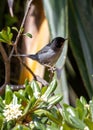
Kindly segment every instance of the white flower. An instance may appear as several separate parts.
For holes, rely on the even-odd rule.
[[[22,110],[20,110],[20,106],[22,105],[16,104],[9,103],[11,104],[7,105],[6,105],[4,110],[3,111],[3,115],[4,115],[6,120],[8,121],[13,119],[17,119],[18,117],[22,115]]]
[[[61,125],[60,130],[63,130],[63,126],[62,127]]]
[[[85,104],[85,109],[86,107],[89,111],[89,104]]]
[[[86,126],[84,129],[85,130],[89,130],[89,127]]]

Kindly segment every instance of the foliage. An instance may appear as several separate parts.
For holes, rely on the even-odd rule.
[[[79,71],[84,85],[89,96],[90,97],[92,97],[93,93],[93,76],[92,78],[93,70],[93,47],[92,43],[93,41],[92,32],[93,22],[92,15],[93,17],[92,5],[93,7],[92,2],[91,0],[87,1],[87,0],[84,1],[78,0],[79,1],[72,0],[68,1],[69,13],[69,28],[70,40],[71,40],[70,44],[71,50],[75,59],[76,63],[77,66]],[[73,66],[74,69],[76,66]]]
[[[22,128],[25,129],[38,129],[42,130],[46,127],[48,128],[52,122],[53,125],[52,128],[57,126],[60,127],[61,125],[62,120],[61,118],[59,119],[60,114],[59,111],[53,106],[56,104],[62,99],[62,96],[60,95],[53,95],[53,93],[55,90],[57,86],[57,81],[55,80],[52,81],[48,87],[44,87],[40,89],[40,87],[37,83],[37,82],[33,80],[32,82],[25,81],[25,88],[24,90],[14,91],[14,92],[12,91],[10,86],[7,85],[6,88],[4,100],[1,96],[0,99],[0,118],[1,122],[0,129],[2,128],[3,129],[9,130],[13,128],[13,130],[17,130],[17,129],[21,130]]]
[[[49,1],[51,0],[43,0],[45,13],[49,24],[50,34],[52,39],[53,38],[59,36],[66,38],[68,38],[68,15],[67,0],[58,0],[60,1],[53,0]],[[68,39],[65,43],[62,53],[57,63],[56,62],[56,66],[59,68],[63,68],[61,69],[60,70],[60,75],[59,73],[60,80],[58,84],[60,86],[57,88],[57,92],[61,94],[61,93],[63,94],[64,102],[68,103],[69,101],[67,97],[68,97],[68,87],[66,79],[65,68],[63,67],[65,62],[65,58],[63,57],[66,57],[68,45]]]
[[[32,82],[28,82],[26,79],[25,85],[25,89],[23,91],[22,89],[18,91],[12,91],[10,86],[7,85],[6,88],[5,95],[2,99],[2,97],[0,97],[0,129],[4,129],[9,130],[11,129],[16,130],[22,130],[20,129],[29,130],[54,130],[62,130],[60,129],[67,130],[92,130],[93,126],[93,100],[90,100],[89,104],[87,104],[87,102],[84,97],[82,97],[76,101],[76,106],[75,108],[69,105],[65,104],[63,104],[62,109],[60,107],[61,112],[54,106],[57,104],[62,100],[62,96],[60,95],[53,95],[54,92],[57,86],[57,81],[55,80],[52,81],[48,87],[44,86],[44,87],[40,89],[40,87],[36,81],[34,79]]]
[[[10,45],[12,45],[12,41],[11,41],[13,36],[13,32],[12,34],[10,27],[7,27],[6,31],[4,28],[0,33],[0,42],[6,43]]]
[[[0,97],[0,129],[5,130],[23,130],[21,129],[28,130],[67,130],[93,130],[93,98],[88,104],[86,100],[83,96],[76,100],[76,107],[73,107],[67,104],[62,100],[63,96],[62,97],[62,92],[67,94],[63,94],[68,103],[67,95],[68,97],[68,90],[66,77],[65,70],[63,69],[61,77],[59,81],[58,85],[56,80],[53,80],[48,87],[45,86],[41,88],[35,80],[31,82],[25,81],[25,90],[21,89],[17,91],[12,91],[11,86],[6,85],[5,95],[2,97]],[[46,12],[46,16],[48,20],[50,30],[52,37],[61,36],[68,37],[68,28],[70,37],[69,43],[70,51],[73,53],[68,53],[67,68],[67,73],[71,80],[72,84],[69,86],[76,89],[73,90],[79,89],[79,94],[75,93],[78,95],[82,95],[80,93],[84,86],[88,95],[91,98],[93,94],[93,61],[92,57],[93,53],[93,47],[92,43],[93,39],[92,32],[93,22],[92,17],[93,13],[91,0],[87,1],[87,0],[83,1],[79,0],[78,1],[72,0],[66,1],[68,0],[55,1],[57,0],[43,0],[45,12]],[[12,41],[15,34],[12,33],[11,29],[15,30],[19,37],[23,32],[23,25],[18,31],[17,27],[14,27],[16,22],[21,23],[16,16],[12,18],[7,14],[4,16],[6,20],[4,26],[8,25],[7,29],[2,29],[0,32],[0,46],[3,42],[13,46]],[[65,49],[63,49],[63,54],[57,64],[57,66],[61,68],[64,63],[63,57],[66,56],[67,50],[67,42],[65,45]],[[54,94],[56,87],[60,93],[61,91],[61,95]],[[22,34],[31,38],[33,36],[29,33]],[[8,59],[5,60],[6,69],[8,61],[9,63],[9,58],[11,59],[11,54]],[[83,81],[83,85],[81,87],[79,82],[74,82],[76,81]],[[3,28],[3,22],[0,23],[0,28]],[[61,105],[62,104],[60,108],[55,106],[60,106],[58,103],[61,101]],[[20,8],[19,3],[17,2],[16,7]],[[2,7],[0,10],[4,13],[4,9]],[[5,50],[9,49],[7,45],[1,47],[7,47]],[[3,14],[0,18],[3,21]],[[19,42],[18,41],[17,36],[15,41]],[[0,72],[0,76],[4,77]],[[13,26],[12,29],[8,26]],[[18,10],[16,8],[16,13]],[[10,51],[12,47],[8,50]],[[73,78],[77,80],[72,80]],[[73,60],[75,63],[74,65]],[[5,1],[4,4],[5,6]],[[17,15],[20,16],[22,15]],[[68,19],[69,16],[69,21]],[[78,75],[79,72],[79,77]]]

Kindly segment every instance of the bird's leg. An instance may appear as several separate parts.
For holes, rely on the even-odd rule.
[[[54,66],[49,65],[51,64],[44,64],[46,68],[47,66],[48,70],[50,72],[49,76],[50,80],[50,83],[54,75],[55,70],[56,72],[56,67]]]
[[[44,64],[46,68],[47,66],[48,70],[52,72],[53,74],[56,69],[56,67],[54,66],[49,65],[51,64]]]
[[[56,68],[55,66],[51,66],[51,68],[50,66],[48,70],[52,72],[53,74],[55,72]]]

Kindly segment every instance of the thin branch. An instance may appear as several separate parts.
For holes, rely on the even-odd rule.
[[[0,51],[4,61],[5,67],[5,82],[1,88],[0,91],[1,91],[6,87],[4,86],[10,82],[10,60],[8,59],[8,55],[7,55],[1,42],[0,43]]]
[[[25,13],[24,17],[21,24],[18,34],[14,43],[14,47],[13,47],[9,56],[9,58],[10,60],[12,56],[15,49],[15,46],[17,46],[19,40],[22,32],[22,29],[24,26],[25,21],[30,7],[33,0],[30,0],[28,3]]]
[[[47,81],[40,77],[34,74],[32,70],[25,64],[25,61],[24,63],[20,57],[18,57],[18,58],[20,62],[21,63],[22,63],[27,70],[33,75],[34,79],[42,84],[42,85],[46,86],[50,85],[49,84]]]
[[[13,45],[14,45],[12,50],[9,56],[9,58],[10,60],[12,56],[15,49],[15,53],[18,54],[17,47],[18,42],[21,35],[21,30],[23,27],[28,13],[30,7],[33,0],[30,0],[28,3],[28,5],[23,19],[22,23],[20,27],[20,29],[17,36],[15,41]],[[46,85],[48,85],[48,82],[38,76],[36,76],[33,72],[25,63],[25,61],[24,63],[20,57],[17,57],[19,60],[21,64],[23,64],[26,69],[33,75],[34,79],[41,83],[41,84],[45,86]]]
[[[14,51],[14,49],[17,55],[17,45],[21,35],[23,26],[24,26],[25,21],[30,7],[33,0],[30,0],[28,3],[26,11],[22,22],[18,33],[15,41],[13,45],[14,45],[10,53],[9,58],[7,55],[1,43],[0,44],[0,51],[4,60],[5,66],[5,83],[1,86],[0,91],[0,95],[3,93],[6,85],[7,84],[10,82],[10,61]],[[19,60],[21,64],[23,64],[28,71],[33,75],[34,79],[42,84],[42,85],[47,86],[48,84],[48,82],[38,76],[36,76],[30,68],[24,63],[20,57],[18,57]],[[19,87],[16,88],[17,90],[21,88]],[[14,91],[15,88],[16,87],[12,88]]]
[[[45,80],[43,79],[39,76],[35,75],[31,69],[22,61],[21,60],[22,63],[29,72],[33,75],[34,79],[42,84],[42,85],[47,86],[50,84]]]

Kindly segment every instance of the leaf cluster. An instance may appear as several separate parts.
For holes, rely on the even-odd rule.
[[[93,126],[93,99],[89,101],[89,105],[83,96],[81,98],[76,100],[76,106],[75,108],[69,105],[65,104],[63,104],[61,109],[62,113],[59,110],[59,108],[56,108],[55,104],[56,105],[62,100],[62,96],[60,95],[55,95],[53,94],[57,86],[57,81],[54,79],[49,85],[48,87],[44,86],[45,87],[40,88],[39,84],[34,80],[32,82],[28,82],[28,80],[26,80],[25,84],[25,88],[24,90],[22,89],[18,91],[12,91],[10,86],[6,85],[5,95],[2,99],[2,97],[0,97],[0,129],[5,130],[5,129],[8,130],[12,129],[13,130],[22,130],[20,129],[29,130],[53,130],[51,129],[58,130],[62,129],[65,130],[83,130],[87,129],[88,130],[92,130]],[[6,118],[3,113],[4,113],[5,106],[11,104],[9,103],[13,103],[15,105],[20,104],[20,110],[22,111],[22,115],[15,119],[14,119],[7,121]]]

